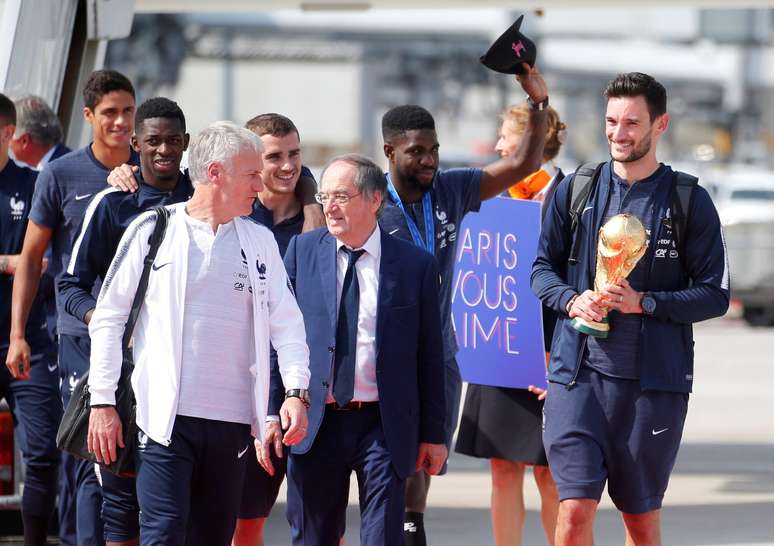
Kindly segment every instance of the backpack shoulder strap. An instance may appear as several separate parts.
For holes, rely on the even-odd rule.
[[[593,162],[583,164],[577,168],[571,181],[571,193],[570,208],[569,212],[571,220],[571,232],[573,240],[570,253],[569,263],[577,263],[578,241],[577,229],[581,215],[591,194],[596,186],[601,169],[605,162],[597,163]]]
[[[675,244],[681,257],[683,256],[683,247],[689,212],[691,199],[693,191],[698,183],[698,178],[689,174],[678,171],[676,171],[674,185],[670,207]]]

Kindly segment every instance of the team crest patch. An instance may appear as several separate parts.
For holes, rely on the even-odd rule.
[[[260,262],[260,259],[256,259],[256,267],[259,277],[260,280],[265,280],[266,278],[266,273],[267,269],[265,263]]]
[[[17,193],[16,196],[10,198],[9,204],[11,212],[11,216],[13,220],[20,220],[23,216],[25,208],[25,200],[17,199],[18,195]]]

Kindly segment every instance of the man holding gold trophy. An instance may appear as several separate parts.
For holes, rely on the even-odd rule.
[[[532,273],[532,288],[541,300],[559,314],[553,339],[548,374],[549,386],[544,412],[544,444],[560,498],[556,546],[593,545],[593,520],[605,485],[625,524],[627,546],[660,546],[660,507],[679,448],[693,377],[693,323],[725,314],[730,296],[727,260],[719,219],[709,194],[691,177],[658,162],[655,148],[671,122],[666,110],[666,89],[652,77],[639,72],[618,75],[605,89],[607,104],[605,123],[611,160],[589,170],[584,166],[561,182],[548,208]]]

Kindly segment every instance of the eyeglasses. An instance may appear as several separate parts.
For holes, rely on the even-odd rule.
[[[348,203],[351,199],[361,194],[362,192],[350,195],[345,193],[336,193],[330,194],[323,192],[319,192],[314,195],[315,199],[319,204],[324,205],[330,200],[334,203],[338,205],[344,205]]]

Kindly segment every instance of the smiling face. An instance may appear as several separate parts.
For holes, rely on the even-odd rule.
[[[403,182],[412,188],[425,192],[431,189],[433,180],[439,164],[439,145],[435,129],[421,129],[406,131],[403,136],[398,137],[391,143],[385,143],[385,153]]]
[[[139,125],[137,134],[132,137],[132,146],[140,155],[142,174],[145,181],[152,185],[156,182],[176,181],[179,175],[180,164],[182,156],[188,145],[189,137],[185,132],[180,121],[176,118],[147,118]]]
[[[301,156],[299,136],[295,131],[291,132],[283,136],[276,136],[267,134],[260,137],[264,147],[264,151],[262,155],[263,165],[262,178],[266,191],[278,194],[293,194],[301,172]]]
[[[84,107],[84,117],[92,128],[94,141],[99,143],[108,148],[117,149],[128,147],[134,127],[135,99],[131,94],[125,91],[113,91],[105,94],[93,109]]]
[[[655,160],[656,146],[658,139],[668,126],[669,118],[666,113],[651,121],[646,100],[642,95],[634,97],[611,97],[608,101],[606,115],[606,132],[611,158],[615,161],[622,163],[631,163],[643,160]]]
[[[370,196],[360,192],[355,184],[357,169],[353,164],[343,161],[337,161],[329,166],[325,171],[320,184],[321,192],[327,194],[329,198],[323,207],[327,226],[331,235],[355,249],[363,245],[376,225],[376,215],[382,201],[382,196],[379,191]],[[334,196],[339,194],[346,195],[350,197],[346,203],[337,203]]]

